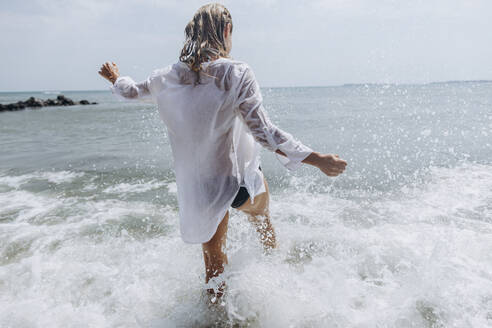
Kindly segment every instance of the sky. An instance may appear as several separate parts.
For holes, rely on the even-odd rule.
[[[492,0],[297,0],[231,0],[222,2],[231,12],[234,26],[232,37],[233,46],[231,56],[235,59],[247,62],[252,68],[261,86],[268,87],[287,86],[322,86],[352,83],[425,83],[435,81],[492,79]],[[103,62],[112,61],[118,64],[122,75],[129,75],[138,81],[146,78],[153,70],[176,62],[184,40],[184,27],[195,11],[207,1],[165,0],[18,0],[0,0],[0,91],[67,90],[105,90],[110,85],[96,73]]]

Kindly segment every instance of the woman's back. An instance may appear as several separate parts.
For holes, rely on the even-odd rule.
[[[252,195],[264,190],[262,173],[258,170],[260,150],[238,110],[240,105],[242,86],[245,82],[244,75],[248,67],[245,63],[225,58],[219,59],[201,64],[200,82],[196,84],[197,75],[185,63],[179,62],[154,72],[145,82],[145,86],[158,106],[160,116],[167,126],[169,137],[174,158],[174,164],[178,189],[178,201],[180,205],[181,229],[183,240],[191,242],[204,242],[212,236],[220,220],[228,209],[240,186],[244,184]]]
[[[154,71],[146,81],[137,84],[130,77],[119,77],[113,87],[113,91],[127,98],[140,98],[150,96],[157,103],[160,115],[167,127],[174,157],[182,238],[185,242],[202,243],[210,239],[241,186],[245,186],[251,197],[265,191],[264,178],[259,166],[260,144],[271,151],[281,150],[285,157],[278,155],[279,161],[289,169],[296,169],[313,150],[294,139],[291,135],[272,124],[263,109],[261,92],[253,71],[246,63],[225,58],[202,63],[199,82],[198,76],[186,63],[179,62],[162,69]]]

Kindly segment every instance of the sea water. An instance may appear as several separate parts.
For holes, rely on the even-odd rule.
[[[186,244],[180,239],[173,161],[165,128],[153,104],[117,101],[109,92],[61,92],[74,100],[98,101],[97,105],[32,109],[0,113],[0,327],[29,327],[492,327],[492,82],[465,82],[418,85],[353,85],[317,88],[266,88],[262,90],[268,114],[273,122],[318,152],[337,154],[349,162],[345,173],[333,179],[306,165],[295,171],[287,171],[268,150],[262,153],[262,168],[271,189],[271,214],[279,245],[272,254],[264,254],[255,231],[243,214],[231,209],[227,247],[229,262],[223,275],[229,289],[222,302],[211,307],[204,293],[204,268],[201,246]],[[1,104],[31,97],[54,98],[57,92],[0,93]]]

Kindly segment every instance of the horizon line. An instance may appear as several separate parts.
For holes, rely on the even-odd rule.
[[[421,83],[411,83],[389,82],[369,82],[351,83],[335,84],[331,85],[295,86],[261,86],[262,89],[271,89],[294,88],[325,88],[336,87],[359,86],[386,86],[384,85],[403,86],[430,85],[437,84],[447,84],[470,83],[492,83],[492,79],[475,79],[473,80],[455,80],[437,81]],[[0,93],[22,93],[37,92],[35,93],[44,92],[103,92],[110,91],[108,86],[108,89],[68,89],[64,90],[60,89],[42,90],[24,90],[10,91],[0,90]]]

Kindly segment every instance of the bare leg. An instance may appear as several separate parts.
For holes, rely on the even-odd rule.
[[[224,270],[224,264],[227,264],[227,256],[225,252],[229,213],[228,211],[219,225],[213,237],[207,242],[202,244],[206,274],[206,283],[208,283],[212,278],[220,275]],[[218,292],[216,294],[213,289],[208,289],[208,292],[218,297],[222,297],[224,285],[221,285]]]
[[[272,225],[270,220],[269,209],[269,192],[268,185],[266,179],[264,179],[265,187],[267,191],[258,195],[254,198],[254,203],[251,205],[250,198],[241,206],[236,209],[243,211],[248,217],[248,219],[255,227],[260,236],[260,239],[266,251],[272,249],[276,247],[276,239],[275,232]]]

